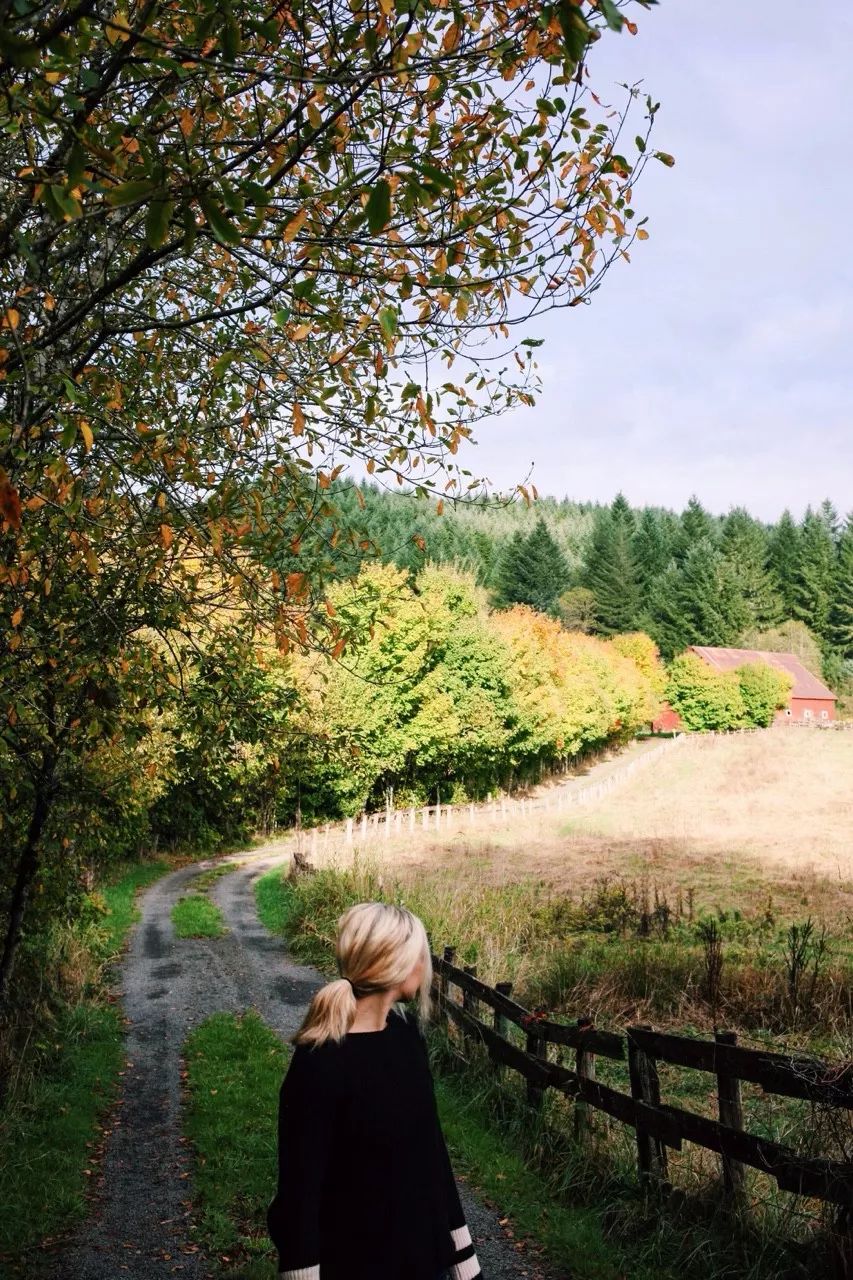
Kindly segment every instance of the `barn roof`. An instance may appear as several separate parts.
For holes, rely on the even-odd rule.
[[[829,700],[836,701],[836,695],[804,666],[793,654],[758,650],[701,646],[690,646],[690,650],[698,655],[715,668],[725,671],[732,670],[745,663],[764,662],[789,673],[794,679],[791,697]]]

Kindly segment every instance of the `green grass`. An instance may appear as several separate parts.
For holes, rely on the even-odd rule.
[[[184,1052],[187,1073],[186,1082],[185,1131],[194,1148],[195,1225],[198,1240],[209,1257],[222,1260],[222,1269],[250,1280],[273,1280],[276,1273],[274,1250],[266,1233],[265,1213],[275,1190],[277,1171],[276,1140],[278,1092],[287,1065],[288,1051],[262,1020],[252,1012],[240,1018],[220,1012],[207,1019],[189,1036]]]
[[[116,1098],[123,1057],[121,1012],[98,993],[71,1005],[63,1005],[49,1027],[42,1027],[31,1051],[38,1066],[17,1089],[0,1115],[0,1206],[0,1256],[14,1275],[32,1270],[32,1260],[24,1257],[38,1242],[68,1234],[86,1212],[87,1175],[100,1120]],[[85,937],[98,962],[105,963],[117,956],[138,913],[135,894],[170,869],[166,861],[158,861],[125,867],[95,895],[99,914],[97,927],[87,923]]]
[[[172,908],[171,917],[178,938],[220,937],[227,931],[221,909],[204,894],[191,893],[180,898]]]
[[[665,1280],[672,1274],[656,1265],[648,1268],[624,1243],[608,1239],[604,1214],[600,1209],[555,1198],[544,1179],[529,1166],[501,1132],[487,1108],[460,1087],[460,1082],[436,1077],[436,1095],[442,1124],[456,1173],[464,1177],[496,1207],[501,1217],[510,1217],[515,1239],[537,1242],[546,1258],[559,1267],[569,1269],[573,1280],[623,1280],[629,1274],[633,1280]],[[528,1245],[522,1256],[533,1256],[538,1250]]]

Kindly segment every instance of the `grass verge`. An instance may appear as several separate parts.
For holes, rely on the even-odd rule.
[[[221,910],[206,894],[190,893],[180,898],[172,908],[171,916],[177,938],[220,937],[227,931]]]
[[[107,999],[99,980],[104,966],[118,955],[138,914],[135,894],[171,869],[165,860],[129,866],[100,889],[99,924],[88,924],[83,935],[93,968],[90,984],[94,989],[83,992],[77,1004],[62,1004],[50,1025],[40,1028],[26,1079],[15,1076],[6,1108],[0,1114],[0,1206],[0,1257],[14,1276],[32,1268],[32,1261],[21,1256],[39,1244],[49,1244],[67,1233],[85,1213],[87,1182],[98,1153],[95,1145],[99,1120],[115,1100],[123,1057],[121,1011]]]
[[[217,1259],[222,1270],[249,1280],[272,1280],[276,1273],[274,1250],[266,1232],[265,1214],[275,1189],[277,1171],[276,1140],[278,1093],[289,1053],[265,1023],[253,1012],[240,1017],[218,1012],[195,1029],[185,1044],[185,1131],[194,1146],[195,1226],[197,1238],[210,1258]]]

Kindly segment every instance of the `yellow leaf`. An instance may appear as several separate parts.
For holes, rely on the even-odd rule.
[[[173,541],[173,530],[168,524],[160,524],[160,537],[163,547],[168,550]]]
[[[394,14],[395,10],[394,0],[379,0],[379,5],[384,16],[389,17]]]
[[[298,402],[293,405],[293,431],[294,435],[299,435],[303,433],[305,429],[305,420],[303,410]]]
[[[311,327],[310,323],[306,322],[296,327],[292,334],[293,339],[298,341],[304,339],[310,333]]]
[[[11,624],[13,628],[18,627],[23,618],[23,608],[19,607],[11,616]]]
[[[96,555],[93,549],[87,545],[84,552],[85,561],[88,572],[93,576],[97,576],[99,569],[99,563]]]
[[[79,424],[79,429],[84,441],[86,448],[87,453],[92,449],[94,439],[92,429],[87,421],[81,420]]]
[[[188,107],[185,107],[181,113],[179,119],[179,126],[182,134],[185,138],[193,131],[194,125],[194,118]]]
[[[641,240],[645,240],[649,238],[649,233],[643,228],[637,229],[636,235],[637,239]]]
[[[307,209],[302,209],[299,213],[288,222],[283,233],[283,238],[285,242],[289,242],[293,240],[306,222],[308,214]]]

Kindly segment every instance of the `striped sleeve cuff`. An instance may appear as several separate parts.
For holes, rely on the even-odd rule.
[[[282,1271],[279,1272],[279,1280],[320,1280],[320,1267],[318,1263],[317,1265]]]
[[[449,1273],[452,1280],[478,1280],[482,1275],[468,1226],[464,1225],[451,1231],[451,1237],[456,1257],[450,1267]]]

